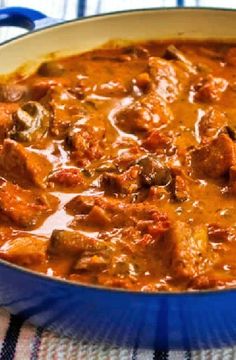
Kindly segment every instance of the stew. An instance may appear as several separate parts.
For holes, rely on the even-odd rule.
[[[140,291],[176,291],[236,287],[236,45],[217,42],[187,41],[149,41],[141,43],[105,46],[79,55],[43,62],[35,73],[27,76],[16,74],[0,85],[0,258],[51,276],[59,277],[79,282]]]

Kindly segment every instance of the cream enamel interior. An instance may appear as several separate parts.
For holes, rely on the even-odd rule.
[[[151,39],[183,38],[194,39],[219,39],[224,40],[236,38],[236,11],[230,10],[188,9],[160,9],[158,10],[135,11],[113,14],[89,18],[77,21],[74,21],[47,28],[42,31],[35,32],[2,45],[0,49],[0,74],[6,74],[14,71],[22,65],[30,62],[36,64],[47,54],[56,52],[59,56],[88,50],[101,45],[112,39],[142,40]]]

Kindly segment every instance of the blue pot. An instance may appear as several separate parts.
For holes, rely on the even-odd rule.
[[[236,290],[172,293],[141,293],[122,290],[115,290],[79,284],[47,277],[10,264],[0,260],[0,294],[1,304],[11,312],[19,315],[36,325],[52,329],[60,333],[88,340],[109,342],[121,345],[165,349],[195,349],[228,346],[236,343]],[[66,53],[87,50],[99,45],[112,38],[138,39],[195,38],[236,39],[236,12],[229,10],[191,9],[166,9],[127,12],[112,14],[57,24],[54,19],[49,19],[39,12],[18,8],[0,10],[0,25],[22,25],[33,32],[27,35],[5,43],[0,48],[0,73],[11,72],[23,63],[41,58],[46,54],[53,51]],[[51,26],[37,32],[35,26]]]

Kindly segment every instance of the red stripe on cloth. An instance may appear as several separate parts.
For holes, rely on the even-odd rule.
[[[30,324],[29,323],[25,323],[22,327],[19,336],[16,348],[16,351],[14,360],[30,359],[33,348],[33,345],[36,332],[36,328]]]
[[[43,330],[42,328],[37,328],[36,331],[35,337],[33,343],[31,356],[30,360],[37,360],[38,358],[39,351],[41,343]]]
[[[10,320],[10,316],[8,312],[6,310],[2,309],[0,309],[0,354],[1,352],[3,343],[6,335]]]

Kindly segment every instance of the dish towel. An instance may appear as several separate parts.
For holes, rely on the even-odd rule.
[[[229,348],[212,350],[196,351],[173,351],[165,352],[157,350],[150,350],[126,348],[121,348],[110,345],[89,343],[76,339],[72,339],[58,335],[50,331],[37,328],[30,324],[21,320],[17,317],[9,314],[1,308],[0,313],[0,359],[3,360],[232,360],[236,359],[236,348]]]
[[[58,335],[45,329],[37,328],[15,316],[11,315],[4,309],[0,309],[0,360],[232,360],[236,359],[236,347],[232,348],[218,349],[199,351],[173,351],[165,352],[157,350],[150,350],[126,348],[119,348],[111,345],[87,343],[78,339],[72,339]],[[68,19],[78,16],[88,15],[131,8],[138,8],[162,6],[172,6],[181,5],[194,6],[198,5],[205,6],[218,6],[231,7],[235,6],[235,0],[225,2],[221,0],[187,0],[183,1],[173,0],[102,0],[69,0],[43,0],[35,2],[31,0],[21,0],[19,5],[23,6],[33,7],[45,13],[49,16]],[[9,29],[2,28],[0,32],[0,41],[18,34],[16,29]],[[0,0],[0,6],[15,6],[19,4],[19,0]]]
[[[72,339],[58,335],[50,331],[37,328],[15,316],[11,315],[3,309],[0,309],[0,359],[3,360],[232,360],[236,359],[236,348],[230,348],[199,351],[174,351],[164,352],[166,351],[125,348],[121,348],[111,345],[87,343],[78,339]]]

